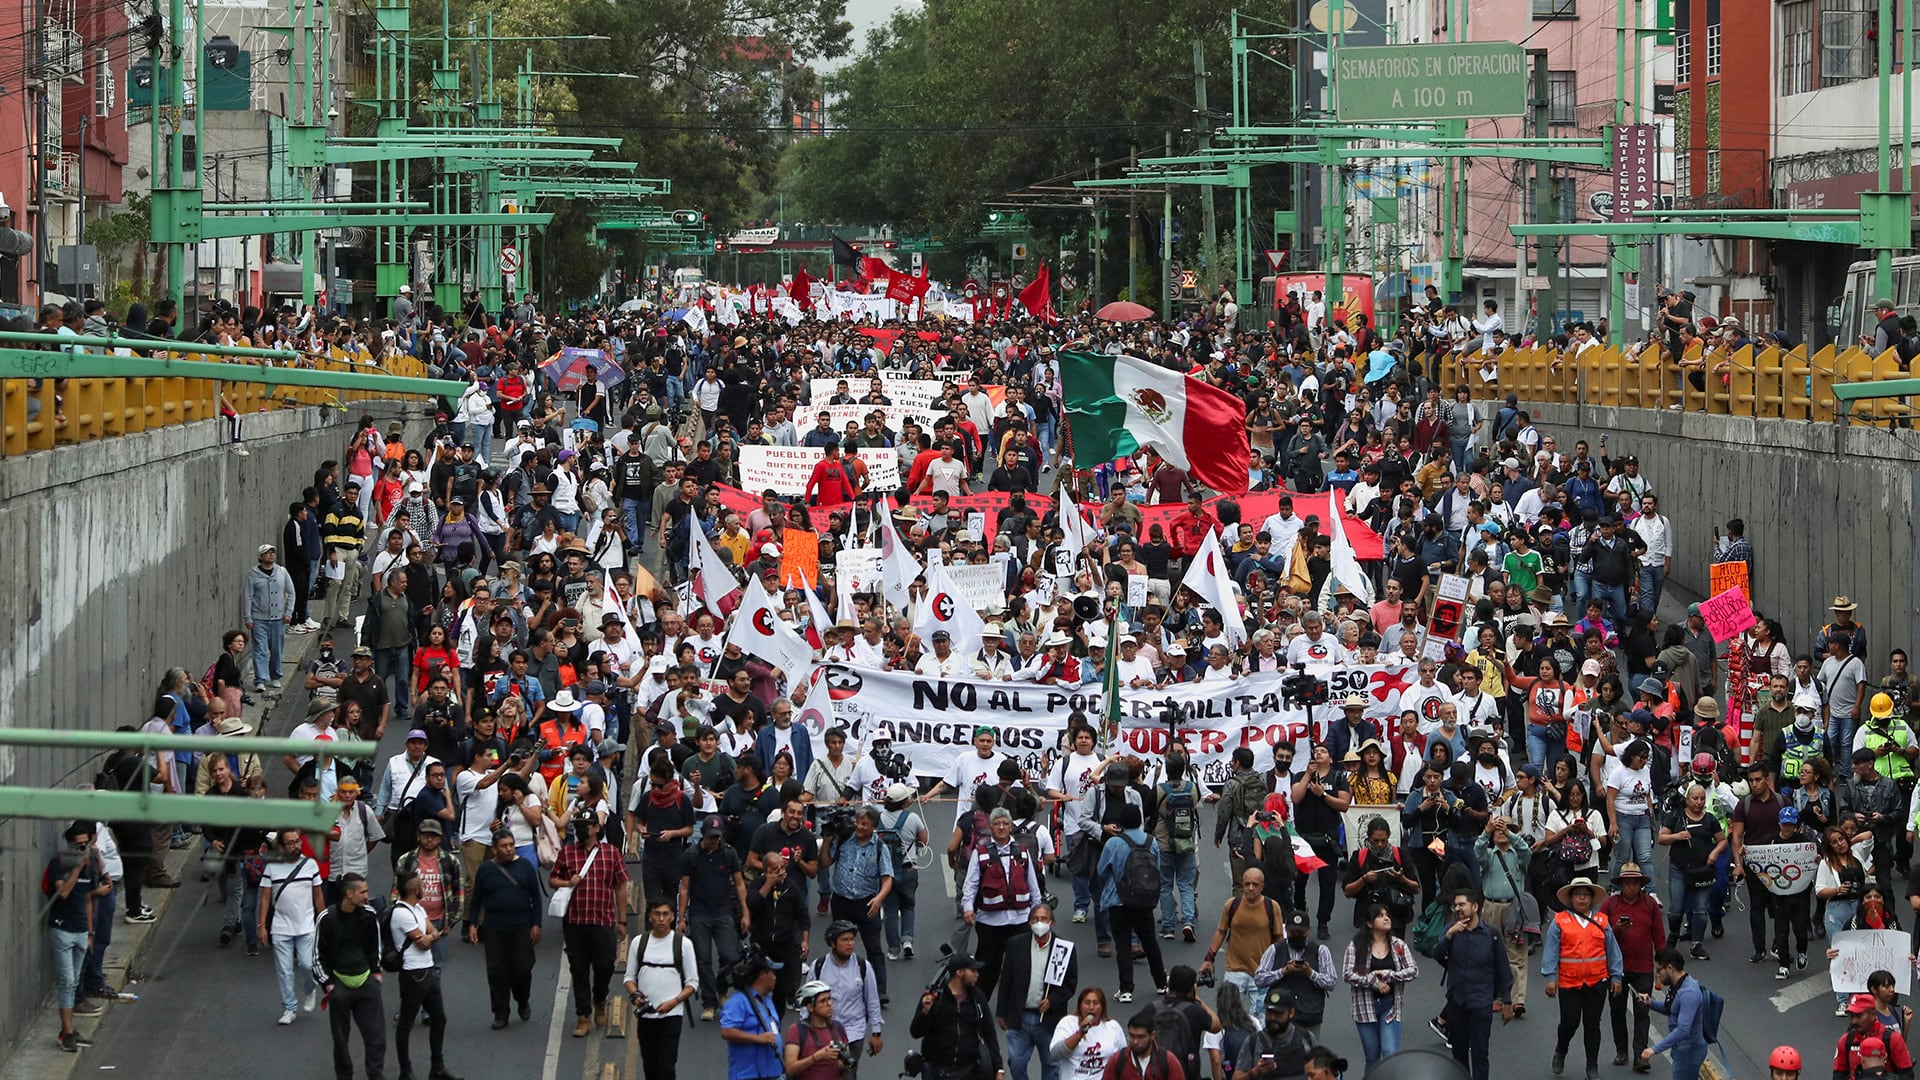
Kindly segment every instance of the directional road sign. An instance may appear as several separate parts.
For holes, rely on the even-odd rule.
[[[1341,123],[1507,117],[1523,115],[1526,110],[1528,74],[1525,53],[1518,44],[1503,42],[1452,43],[1341,47],[1335,54],[1334,68],[1337,116]]]

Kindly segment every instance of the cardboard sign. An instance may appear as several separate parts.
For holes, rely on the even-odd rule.
[[[1896,993],[1909,994],[1913,971],[1908,951],[1911,935],[1904,931],[1853,930],[1836,933],[1830,938],[1829,947],[1839,952],[1829,965],[1832,988],[1838,994],[1868,993],[1868,979],[1874,972],[1884,970],[1893,975]]]
[[[1744,587],[1735,587],[1714,595],[1699,604],[1698,609],[1708,631],[1716,642],[1729,641],[1757,623]]]
[[[946,567],[947,575],[957,594],[977,612],[984,613],[1001,611],[1005,605],[1004,567],[990,562],[979,564],[951,564]]]
[[[1130,573],[1127,579],[1126,605],[1133,608],[1144,608],[1148,603],[1148,576],[1143,573],[1134,574]]]
[[[841,585],[856,594],[871,594],[880,591],[882,582],[881,564],[882,553],[879,547],[840,551],[836,561],[837,576]]]
[[[748,445],[740,447],[739,471],[744,490],[759,491],[770,489],[785,496],[801,496],[816,464],[824,455],[824,451],[816,447],[773,447]],[[867,489],[875,492],[896,489],[900,482],[897,453],[889,448],[863,448],[856,453],[868,470]]]
[[[813,532],[793,529],[784,529],[781,541],[781,565],[782,583],[784,587],[806,588],[819,583],[819,536]]]
[[[1400,807],[1353,804],[1343,814],[1346,843],[1345,850],[1350,856],[1366,846],[1366,830],[1369,823],[1376,818],[1385,822],[1389,831],[1390,843],[1397,847],[1400,842],[1401,832]]]
[[[1709,595],[1717,595],[1737,586],[1751,595],[1751,583],[1749,579],[1749,564],[1737,561],[1711,564]]]

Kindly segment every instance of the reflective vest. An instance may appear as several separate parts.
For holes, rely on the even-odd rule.
[[[993,850],[996,845],[988,843],[977,853],[978,879],[975,907],[977,911],[1003,911],[1028,909],[1033,903],[1030,862],[1023,847],[1016,843],[1009,845],[1007,864],[1003,865],[1000,855]]]
[[[1562,987],[1584,987],[1606,982],[1609,978],[1606,950],[1607,917],[1596,911],[1584,922],[1568,910],[1555,914],[1555,920],[1560,932],[1560,949],[1557,978]]]
[[[1876,770],[1882,775],[1897,780],[1911,779],[1915,774],[1912,765],[1904,755],[1896,752],[1908,745],[1908,735],[1904,725],[1891,725],[1884,731],[1870,721],[1863,729],[1863,746],[1874,752]]]
[[[1798,789],[1801,767],[1812,757],[1821,756],[1822,740],[1818,727],[1802,736],[1796,727],[1790,725],[1783,733],[1782,749],[1779,772],[1779,785],[1784,788]]]

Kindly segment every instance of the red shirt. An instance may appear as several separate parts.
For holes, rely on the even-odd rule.
[[[1204,539],[1210,530],[1218,529],[1220,523],[1210,510],[1205,510],[1197,518],[1190,513],[1179,516],[1174,523],[1170,540],[1175,552],[1181,556],[1190,557],[1197,554]],[[1220,567],[1220,571],[1224,573],[1226,567]]]
[[[1857,1045],[1866,1038],[1877,1037],[1885,1043],[1888,1070],[1895,1073],[1912,1070],[1913,1064],[1908,1047],[1899,1031],[1888,1027],[1883,1023],[1876,1022],[1873,1028],[1864,1033],[1857,1033],[1850,1029],[1840,1036],[1832,1066],[1832,1074],[1837,1077],[1853,1077],[1858,1074],[1860,1063]]]
[[[822,458],[814,467],[803,493],[809,505],[834,505],[848,503],[854,499],[855,491],[845,467],[844,461],[838,458]]]

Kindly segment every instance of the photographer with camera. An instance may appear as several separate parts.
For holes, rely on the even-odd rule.
[[[983,964],[966,953],[950,954],[936,982],[923,994],[909,1029],[910,1036],[921,1040],[920,1061],[922,1080],[1005,1080],[1006,1074],[987,996],[978,986]],[[908,1066],[912,1065],[913,1055],[909,1055]]]
[[[856,1074],[863,1051],[878,1054],[883,1047],[881,1033],[884,1023],[883,1009],[887,999],[882,995],[875,967],[855,955],[857,929],[846,920],[836,920],[824,931],[828,952],[807,966],[808,986],[819,985],[833,992],[837,1000],[845,1003],[845,1020],[841,1040],[848,1047],[845,1071],[850,1078]],[[804,985],[799,994],[803,1006],[808,994]]]
[[[648,932],[633,939],[627,953],[624,984],[635,1018],[645,1080],[675,1080],[681,1032],[689,1014],[687,1006],[698,992],[701,980],[691,941],[675,930],[673,904],[664,898],[654,899],[648,909]]]
[[[626,925],[628,876],[620,850],[602,839],[600,820],[589,815],[575,820],[569,830],[569,841],[562,849],[549,876],[550,888],[570,890],[563,901],[558,892],[550,899],[549,913],[561,916],[565,951],[571,967],[576,1021],[573,1036],[583,1038],[595,1027],[607,1024],[606,998],[613,971],[619,929]]]
[[[781,991],[797,987],[801,962],[807,956],[810,935],[809,914],[805,905],[805,891],[787,856],[777,851],[764,856],[762,880],[747,893],[747,929],[752,946],[780,964]]]
[[[896,781],[887,789],[878,834],[883,844],[887,846],[894,863],[894,880],[883,905],[883,928],[890,960],[913,957],[917,889],[919,870],[907,858],[909,849],[924,850],[930,846],[930,836],[924,821],[914,808],[916,792],[908,783]]]
[[[875,807],[862,806],[853,812],[851,834],[844,833],[845,824],[835,823],[830,829],[823,814],[822,832],[826,839],[822,862],[831,884],[831,908],[836,927],[845,922],[857,931],[865,947],[883,1005],[887,1003],[886,957],[881,916],[886,897],[892,888],[894,868],[890,851],[877,835],[880,814]]]
[[[780,1009],[774,996],[775,981],[782,965],[757,952],[750,952],[734,974],[738,977],[738,988],[725,1002],[720,1012],[721,1035],[727,1044],[727,1080],[773,1080],[784,1075],[784,1046],[779,1025]]]
[[[801,1080],[835,1080],[843,1076],[854,1076],[857,1070],[858,1042],[849,1036],[844,1026],[833,1018],[835,1011],[833,991],[824,981],[814,980],[803,985],[798,992],[796,1003],[803,1013],[802,1020],[788,1026],[785,1036],[784,1063],[786,1075]]]

